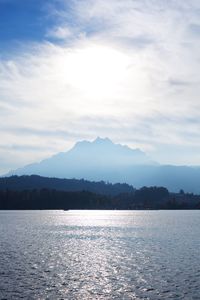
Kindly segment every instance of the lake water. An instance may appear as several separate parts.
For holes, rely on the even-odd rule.
[[[110,299],[200,299],[200,211],[17,211],[0,211],[0,299]]]

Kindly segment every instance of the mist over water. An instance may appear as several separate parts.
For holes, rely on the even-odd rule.
[[[0,299],[128,299],[199,299],[200,271],[199,263],[200,243],[200,211],[194,211],[65,211],[0,211],[0,218]]]

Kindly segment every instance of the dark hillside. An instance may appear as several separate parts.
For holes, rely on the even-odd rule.
[[[96,182],[91,182],[86,180],[68,179],[51,178],[38,176],[39,175],[33,175],[29,176],[16,176],[6,177],[0,178],[0,190],[7,190],[5,189],[20,191],[20,190],[47,189],[52,189],[72,192],[85,191],[89,191],[97,194],[114,196],[118,194],[125,193],[130,193],[134,192],[134,188],[128,184],[124,184],[116,183],[117,184],[105,183],[104,181]]]

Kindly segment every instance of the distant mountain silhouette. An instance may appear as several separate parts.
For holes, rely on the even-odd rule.
[[[155,164],[146,155],[145,153],[138,149],[130,149],[129,147],[118,144],[114,144],[109,138],[102,139],[98,137],[94,142],[84,141],[76,143],[74,147],[67,152],[59,153],[49,158],[44,160],[39,163],[35,163],[16,170],[17,171],[12,171],[7,175],[30,175],[35,174],[48,177],[85,179],[92,180],[107,180],[113,182],[115,182],[118,176],[115,176],[116,168],[120,170],[122,168],[137,165],[144,165]]]
[[[97,139],[92,142],[86,141],[77,142],[74,147],[67,152],[59,153],[38,163],[32,164],[8,173],[7,176],[14,175],[31,175],[35,174],[41,176],[63,178],[70,178],[83,179],[93,181],[99,181],[103,180],[113,183],[127,183],[132,185],[136,188],[140,188],[143,186],[163,186],[173,192],[178,192],[181,188],[188,192],[200,193],[200,168],[198,167],[160,165],[149,158],[145,153],[138,149],[133,149],[119,144],[115,144],[108,138],[103,139],[98,137]]]

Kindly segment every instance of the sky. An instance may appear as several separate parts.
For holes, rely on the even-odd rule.
[[[139,148],[144,151],[154,160],[164,164],[189,165],[200,165],[200,26],[200,2],[196,0],[184,1],[178,0],[33,0],[0,0],[0,174],[33,162],[39,161],[56,153],[66,151],[79,140],[94,140],[97,136],[108,137],[116,143],[125,144],[133,148]]]

